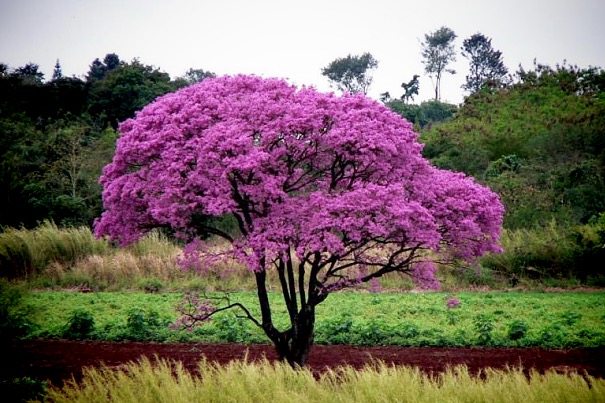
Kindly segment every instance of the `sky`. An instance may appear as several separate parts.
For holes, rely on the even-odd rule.
[[[48,80],[51,76],[56,60],[60,61],[64,75],[83,77],[94,59],[102,59],[108,53],[117,53],[121,60],[131,62],[134,58],[168,73],[173,78],[183,75],[190,67],[220,74],[247,74],[284,78],[293,84],[313,86],[322,91],[335,91],[320,71],[336,58],[370,52],[379,63],[368,95],[374,98],[387,91],[396,98],[403,93],[401,83],[410,81],[414,74],[420,75],[420,92],[415,102],[429,100],[434,94],[433,82],[425,73],[420,52],[425,35],[445,25],[456,33],[457,61],[451,65],[458,74],[444,76],[442,80],[442,101],[461,103],[465,94],[461,87],[468,72],[468,61],[459,53],[463,40],[478,32],[491,39],[493,48],[502,52],[505,65],[514,73],[521,64],[526,70],[533,68],[533,60],[553,66],[564,62],[581,67],[596,66],[605,68],[605,0],[512,0],[495,2],[490,0],[433,0],[415,1],[393,0],[212,0],[0,0],[0,63],[16,68],[31,62],[38,64]]]

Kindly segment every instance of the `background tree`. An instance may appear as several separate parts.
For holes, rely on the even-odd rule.
[[[503,90],[488,92],[481,91],[470,95],[456,114],[456,119],[423,133],[424,154],[440,167],[464,172],[481,179],[498,191],[506,205],[505,226],[510,229],[541,226],[553,219],[572,225],[583,224],[605,210],[605,158],[605,105],[602,101],[604,92],[597,83],[605,77],[602,69],[581,69],[571,66],[558,66],[554,68],[538,64],[533,70],[517,72],[518,81]]]
[[[88,111],[93,115],[98,116],[104,121],[116,128],[119,122],[131,117],[144,106],[152,101],[157,97],[165,94],[173,90],[169,75],[149,65],[144,65],[135,59],[130,63],[116,62],[116,55],[108,55],[105,59],[106,63],[97,66],[94,62],[89,75],[90,89],[88,101]]]
[[[95,81],[103,79],[107,73],[120,67],[124,63],[120,60],[118,55],[114,53],[106,54],[102,62],[97,58],[93,61],[86,76],[86,80],[88,83],[92,83]]]
[[[506,83],[506,77],[508,71],[503,62],[501,52],[493,49],[491,43],[491,38],[487,38],[483,34],[477,33],[468,38],[463,41],[462,51],[462,55],[469,60],[469,75],[466,76],[466,81],[461,88],[473,93],[481,89],[484,85],[497,86]]]
[[[453,30],[446,27],[442,27],[434,32],[425,35],[425,40],[421,43],[422,49],[421,54],[423,58],[423,63],[425,66],[425,71],[431,78],[435,86],[435,100],[441,100],[441,80],[444,73],[455,74],[455,70],[446,68],[448,65],[456,60],[456,54],[453,42],[457,37]]]
[[[212,78],[217,77],[215,73],[201,69],[195,69],[191,68],[182,76],[177,78],[172,81],[172,85],[175,89],[179,89],[190,85],[198,83],[207,78]]]
[[[314,339],[315,309],[334,291],[371,281],[391,272],[407,274],[424,287],[436,287],[434,258],[442,262],[468,262],[488,251],[496,251],[503,209],[496,195],[464,175],[435,169],[420,154],[422,148],[410,124],[381,104],[363,96],[346,94],[340,98],[308,88],[299,90],[281,80],[244,76],[209,79],[161,98],[121,125],[121,132],[113,162],[105,168],[102,179],[105,210],[95,228],[97,236],[108,235],[123,245],[134,241],[154,227],[168,227],[178,236],[190,241],[181,264],[194,268],[222,258],[232,257],[247,265],[256,278],[260,319],[237,301],[220,307],[190,298],[184,309],[183,325],[192,326],[226,309],[238,308],[262,330],[276,347],[279,357],[294,365],[305,365]],[[276,270],[290,325],[286,330],[276,329],[267,290],[267,271]],[[221,236],[232,248],[217,255],[205,248],[203,238],[208,235]],[[237,232],[229,235],[204,217],[232,216],[238,224]]]
[[[326,76],[337,89],[344,92],[368,94],[367,93],[373,80],[372,72],[378,65],[378,61],[369,53],[365,53],[360,56],[353,56],[349,54],[347,57],[334,60],[326,67],[322,69],[322,75]]]
[[[392,101],[392,98],[389,92],[387,91],[388,92],[381,93],[379,96],[380,101],[386,104]]]
[[[413,124],[418,130],[431,128],[434,125],[438,125],[452,119],[459,108],[456,105],[433,100],[425,101],[420,104],[412,104],[406,103],[399,99],[394,99],[385,103],[389,108]]]
[[[406,83],[402,83],[401,86],[404,90],[404,94],[400,97],[404,103],[408,103],[409,99],[413,101],[414,95],[418,95],[419,90],[419,86],[418,75],[414,75],[410,81]]]
[[[60,64],[59,59],[57,59],[53,71],[52,79],[50,80],[54,81],[62,78],[63,76],[62,69]]]
[[[39,69],[39,65],[33,63],[29,63],[24,66],[18,68],[12,73],[13,77],[19,78],[23,84],[30,85],[41,85],[44,79],[44,75]]]

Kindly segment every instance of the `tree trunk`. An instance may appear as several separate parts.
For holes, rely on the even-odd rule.
[[[314,341],[314,328],[315,316],[314,309],[307,306],[307,312],[301,312],[298,320],[289,331],[284,332],[277,342],[274,342],[279,359],[288,363],[294,368],[305,367]]]

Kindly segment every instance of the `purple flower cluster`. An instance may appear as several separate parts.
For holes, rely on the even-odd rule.
[[[198,217],[233,215],[239,224],[241,236],[231,240],[232,249],[222,256],[236,257],[252,270],[266,270],[294,257],[299,261],[326,269],[316,277],[328,288],[338,289],[372,279],[371,275],[356,277],[343,268],[365,265],[373,270],[392,270],[411,274],[424,289],[438,289],[434,267],[425,259],[429,252],[443,261],[450,259],[472,260],[486,252],[499,251],[498,240],[504,209],[496,194],[464,175],[434,168],[421,154],[422,147],[411,124],[383,105],[362,95],[335,96],[304,87],[299,89],[282,80],[240,75],[209,79],[160,98],[120,125],[120,136],[113,162],[105,167],[102,175],[104,214],[94,225],[97,236],[108,236],[124,245],[133,242],[154,226],[167,226],[193,242],[185,250],[180,264],[204,274],[206,252],[196,237],[201,236]]]
[[[449,309],[456,308],[460,307],[460,302],[457,298],[453,297],[447,297],[446,300],[446,307]]]

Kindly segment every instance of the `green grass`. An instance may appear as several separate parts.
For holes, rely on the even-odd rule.
[[[379,363],[361,370],[345,367],[330,371],[316,379],[310,371],[305,369],[295,370],[281,363],[235,361],[223,366],[204,361],[200,361],[200,377],[194,376],[185,370],[181,364],[161,360],[154,362],[145,359],[135,363],[130,363],[120,369],[103,368],[87,370],[81,383],[72,382],[61,388],[51,388],[47,395],[48,401],[57,402],[295,402],[489,402],[596,402],[605,400],[605,380],[575,374],[563,375],[552,372],[541,374],[534,372],[527,378],[521,369],[501,370],[485,370],[480,377],[472,376],[465,367],[453,368],[442,374],[430,376],[424,374],[415,368],[389,366]]]
[[[327,344],[430,346],[490,346],[559,348],[605,346],[605,293],[485,292],[461,292],[455,296],[460,302],[459,308],[447,308],[445,293],[380,293],[343,292],[330,295],[317,309],[316,344]],[[170,330],[168,326],[178,317],[175,308],[182,295],[178,293],[105,292],[83,293],[60,291],[39,291],[26,294],[22,303],[31,314],[27,318],[33,325],[27,337],[65,337],[110,340],[152,340],[166,342],[191,341],[259,343],[268,342],[263,333],[249,321],[237,316],[238,311],[229,311],[215,316],[211,322],[191,332]],[[279,292],[271,292],[270,297],[277,327],[283,330],[288,326],[288,317]],[[251,292],[230,293],[230,300],[244,303],[255,315],[259,315],[255,293]],[[75,321],[87,322],[87,315],[94,318],[84,335],[76,337],[69,332],[69,326]]]

